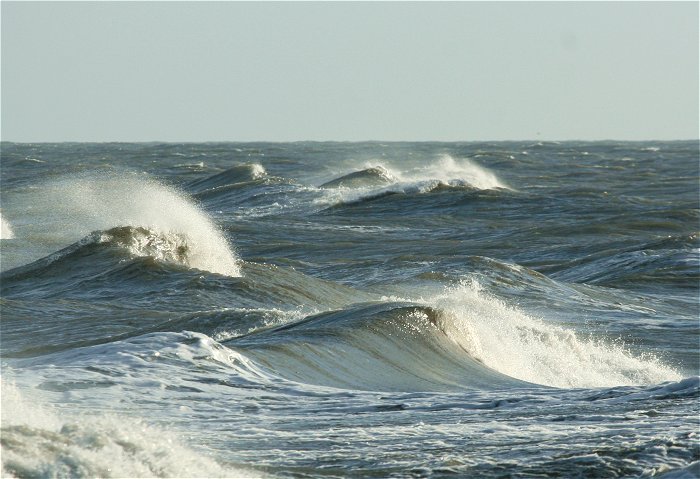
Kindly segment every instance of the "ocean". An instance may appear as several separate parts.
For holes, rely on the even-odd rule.
[[[0,170],[0,351],[2,368],[2,477],[251,477],[294,478],[368,477],[567,478],[640,477],[691,478],[700,476],[700,283],[699,142],[434,142],[160,143],[2,143]]]

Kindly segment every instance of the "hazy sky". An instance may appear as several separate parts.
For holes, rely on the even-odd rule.
[[[103,2],[2,2],[1,139],[18,141],[393,140],[611,139],[698,139],[698,2],[549,3],[539,2],[377,3]]]

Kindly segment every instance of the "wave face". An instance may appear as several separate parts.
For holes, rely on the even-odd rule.
[[[633,477],[694,475],[700,462],[698,431],[700,387],[700,253],[697,142],[627,143],[404,143],[2,144],[1,205],[14,235],[0,246],[1,463],[4,477],[405,477]]]

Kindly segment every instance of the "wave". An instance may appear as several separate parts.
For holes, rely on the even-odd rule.
[[[90,256],[94,250],[90,245],[102,245],[106,248],[117,248],[126,251],[131,258],[142,257],[149,257],[155,260],[173,263],[199,269],[206,269],[199,267],[202,263],[206,264],[198,255],[197,248],[192,245],[188,235],[177,233],[162,233],[142,227],[121,226],[104,231],[94,232],[70,246],[30,265],[26,269],[31,270],[42,269],[57,261],[63,260],[71,256]],[[7,276],[14,276],[10,271]]]
[[[521,381],[503,375],[485,366],[464,351],[462,346],[445,338],[442,313],[434,309],[409,303],[388,303],[362,305],[309,317],[303,321],[239,338],[226,344],[240,351],[257,363],[286,379],[309,384],[350,389],[385,391],[445,391],[465,389],[484,389],[527,385]]]
[[[9,222],[0,214],[0,239],[10,239],[14,238],[14,233],[12,228]]]
[[[263,166],[257,163],[249,164],[236,165],[217,174],[193,181],[187,184],[186,188],[191,191],[199,193],[206,190],[248,181],[258,180],[267,176],[267,172]]]
[[[398,181],[387,169],[382,166],[375,166],[345,175],[325,183],[320,186],[320,188],[347,188],[370,187],[389,184]]]
[[[149,425],[141,420],[121,416],[82,412],[79,416],[54,410],[38,402],[34,393],[31,399],[16,386],[2,378],[2,442],[0,446],[3,477],[70,477],[81,478],[104,477],[251,477],[252,471],[236,470],[224,467],[201,453],[186,447],[175,433]]]
[[[632,285],[652,284],[657,287],[666,284],[671,284],[675,287],[686,287],[690,289],[696,289],[700,280],[700,234],[692,233],[672,236],[633,246],[602,251],[571,261],[548,270],[556,279],[614,287],[619,286],[628,288]]]
[[[206,275],[177,263],[156,260],[147,256],[133,258],[122,242],[130,243],[131,234],[142,235],[120,227],[117,231],[98,232],[62,251],[31,264],[4,272],[0,279],[4,318],[0,325],[3,340],[0,346],[4,357],[28,357],[121,340],[153,332],[190,330],[226,339],[284,324],[330,308],[340,308],[357,301],[369,301],[378,297],[340,284],[305,275],[290,268],[245,262],[241,263],[242,276]],[[52,316],[36,315],[43,307],[60,313],[62,321],[56,323]],[[101,322],[106,310],[109,319]]]
[[[444,155],[438,159],[418,167],[401,169],[385,164],[366,164],[364,169],[347,174],[323,183],[320,188],[325,190],[324,196],[316,203],[345,204],[380,198],[397,193],[413,195],[455,189],[487,190],[511,189],[492,172],[468,159],[456,159],[449,155]]]
[[[652,384],[681,380],[681,374],[651,355],[635,355],[622,345],[599,338],[586,338],[571,330],[529,315],[484,292],[477,282],[466,282],[427,299],[411,300],[390,297],[380,304],[360,305],[311,317],[303,321],[236,339],[228,344],[286,379],[332,387],[376,390],[431,391],[543,385],[560,388],[578,388]]]
[[[117,175],[88,174],[72,179],[58,180],[31,191],[26,198],[20,195],[18,209],[24,208],[23,214],[31,224],[27,228],[26,238],[36,243],[27,245],[28,252],[43,251],[45,255],[67,243],[71,243],[96,231],[106,231],[116,227],[128,227],[128,230],[115,230],[111,233],[135,255],[146,255],[174,260],[183,259],[188,266],[229,276],[238,276],[240,272],[237,258],[223,233],[205,213],[184,195],[174,189],[134,174]]]

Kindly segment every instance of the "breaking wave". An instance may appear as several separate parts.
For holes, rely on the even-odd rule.
[[[316,203],[329,203],[333,204],[357,202],[369,198],[379,198],[396,193],[421,194],[439,191],[445,188],[464,188],[480,190],[511,189],[492,172],[468,159],[456,159],[449,155],[443,155],[438,159],[413,168],[398,168],[384,163],[366,163],[363,169],[346,174],[326,182],[319,187],[327,193]]]
[[[194,268],[230,276],[240,276],[238,260],[223,233],[205,213],[183,194],[153,180],[129,173],[121,176],[90,174],[78,178],[61,180],[48,184],[39,192],[21,200],[27,210],[25,214],[34,218],[27,236],[40,244],[43,255],[95,232],[108,232],[99,240],[104,241],[112,240],[118,242],[136,256],[152,256],[158,259],[180,262]]]
[[[622,345],[604,339],[583,337],[571,330],[528,315],[483,291],[477,282],[463,283],[427,299],[411,300],[385,297],[385,302],[355,306],[310,317],[298,322],[233,340],[228,346],[244,351],[247,356],[286,379],[325,386],[373,390],[428,391],[455,390],[467,388],[487,389],[538,385],[561,388],[575,388],[654,384],[682,379],[682,375],[655,357],[635,355]]]

